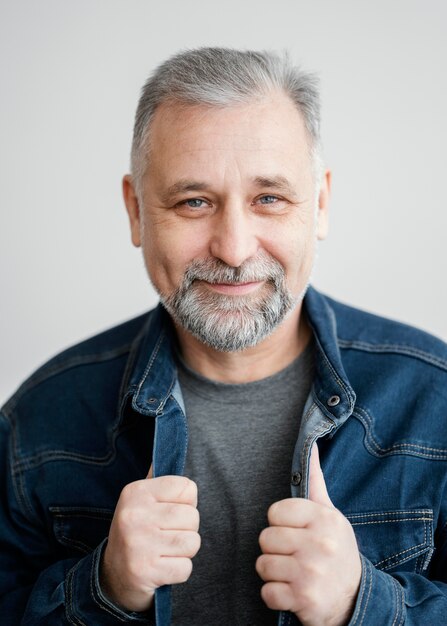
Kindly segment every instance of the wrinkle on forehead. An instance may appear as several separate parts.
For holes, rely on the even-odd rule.
[[[203,190],[206,185],[249,183],[256,179],[268,187],[267,181],[272,178],[276,179],[274,185],[280,190],[279,177],[283,176],[282,186],[300,187],[309,176],[313,178],[307,131],[301,116],[290,99],[281,94],[276,97],[241,105],[225,107],[162,105],[154,117],[152,137],[152,156],[148,166],[146,182],[165,195],[170,186],[186,183],[192,186],[184,191],[195,191],[200,182]]]
[[[173,134],[177,145],[182,141],[182,136],[194,127],[199,134],[206,138],[207,144],[212,144],[214,149],[232,149],[252,151],[264,149],[260,141],[273,148],[271,135],[267,130],[262,137],[263,124],[259,124],[259,120],[267,121],[267,126],[275,126],[276,134],[282,130],[285,137],[296,133],[296,140],[310,148],[311,141],[302,116],[288,95],[278,91],[260,99],[255,99],[250,102],[225,106],[189,105],[173,102],[164,103],[156,111],[151,123],[150,148],[157,144],[163,146],[167,143],[171,145]],[[196,145],[194,149],[198,150],[207,148]],[[223,128],[221,119],[226,120]],[[284,120],[287,116],[287,130]]]

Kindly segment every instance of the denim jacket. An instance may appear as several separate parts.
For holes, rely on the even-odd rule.
[[[0,415],[0,621],[3,626],[72,624],[82,626],[116,625],[125,623],[169,625],[171,608],[170,586],[156,591],[155,615],[129,613],[109,601],[101,591],[98,578],[99,564],[118,496],[127,483],[146,477],[152,460],[154,476],[184,472],[188,430],[173,355],[174,334],[168,316],[160,305],[152,312],[107,331],[60,354],[37,371],[4,406]],[[290,471],[291,496],[307,496],[309,452],[314,441],[318,440],[322,466],[331,499],[353,525],[362,559],[361,587],[349,626],[447,624],[447,348],[441,341],[414,329],[337,303],[310,288],[305,299],[305,310],[316,340],[316,375],[304,412]],[[278,626],[298,624],[295,615],[278,612]]]

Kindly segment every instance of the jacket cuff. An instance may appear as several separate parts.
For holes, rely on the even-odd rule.
[[[114,604],[103,594],[99,581],[99,569],[102,556],[107,540],[106,538],[92,553],[79,561],[68,573],[66,579],[66,613],[69,623],[78,626],[86,624],[101,624],[101,626],[115,626],[126,623],[144,624],[150,626],[156,623],[151,618],[150,614],[128,612]]]
[[[390,575],[375,568],[371,562],[361,554],[362,571],[360,587],[353,615],[348,626],[377,626],[377,624],[392,624],[400,626],[405,622],[406,611],[404,591],[401,585]]]

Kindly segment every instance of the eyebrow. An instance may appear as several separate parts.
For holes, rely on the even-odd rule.
[[[211,185],[205,182],[192,180],[181,180],[168,187],[162,194],[162,200],[167,203],[176,195],[188,192],[198,192],[209,191],[212,187]],[[294,188],[288,179],[280,174],[276,176],[258,176],[253,178],[252,181],[257,188],[268,188],[290,194],[294,194]]]
[[[281,175],[269,177],[260,176],[255,178],[254,181],[255,185],[261,188],[266,188],[272,189],[290,194],[294,194],[294,190],[293,186],[289,180],[285,177]]]
[[[168,187],[162,194],[162,199],[164,202],[168,202],[175,196],[182,193],[189,192],[196,192],[207,191],[210,189],[210,185],[204,182],[189,180],[181,180]]]

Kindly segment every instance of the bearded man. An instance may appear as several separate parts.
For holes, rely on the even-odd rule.
[[[447,615],[447,429],[445,424],[447,355],[445,344],[424,333],[337,303],[309,287],[318,241],[326,238],[331,174],[323,165],[320,143],[319,97],[315,79],[276,54],[203,47],[179,54],[159,66],[143,88],[136,115],[130,174],[124,177],[123,189],[134,245],[141,246],[150,280],[161,298],[158,308],[63,352],[34,374],[2,409],[0,425],[2,453],[0,607],[3,624],[75,624],[239,625],[317,626],[444,623]]]

